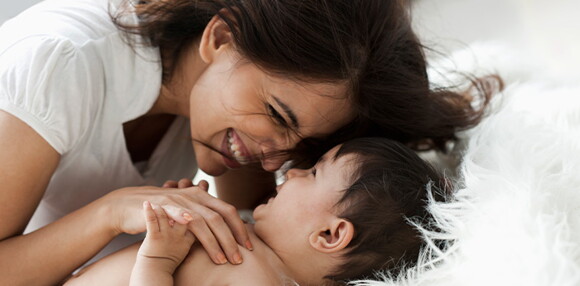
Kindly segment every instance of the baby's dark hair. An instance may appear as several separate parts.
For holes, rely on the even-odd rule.
[[[444,178],[428,163],[420,158],[414,151],[402,144],[385,138],[360,138],[345,142],[336,153],[335,160],[344,155],[353,154],[358,165],[350,178],[353,183],[345,190],[337,205],[340,217],[348,220],[354,225],[355,233],[344,257],[344,263],[324,278],[336,281],[371,278],[376,271],[389,271],[396,275],[403,265],[412,266],[417,260],[423,241],[417,229],[408,223],[408,219],[423,221],[429,219],[429,213],[426,208],[427,203],[428,185],[430,185],[433,197],[438,201],[442,201],[446,198],[445,191],[447,185]]]

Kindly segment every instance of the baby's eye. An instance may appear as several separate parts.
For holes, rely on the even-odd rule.
[[[312,168],[312,171],[311,172],[313,176],[316,176],[316,168]]]
[[[287,122],[285,120],[281,115],[272,105],[268,104],[267,106],[269,115],[275,119],[280,125],[284,126],[288,126]]]

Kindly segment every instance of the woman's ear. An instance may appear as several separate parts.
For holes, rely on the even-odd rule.
[[[217,53],[221,51],[225,48],[232,44],[233,40],[232,32],[229,27],[221,17],[215,14],[207,24],[201,37],[199,48],[200,57],[205,63],[209,63],[213,61]]]
[[[352,223],[344,219],[335,218],[328,226],[316,232],[314,232],[310,235],[309,240],[311,247],[323,253],[334,253],[345,249],[351,241],[354,235],[354,227]]]

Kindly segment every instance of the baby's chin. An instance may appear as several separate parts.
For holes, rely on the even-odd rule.
[[[248,224],[246,225],[249,231],[251,231],[257,236],[261,239],[264,234],[264,229],[265,231],[266,227],[261,219],[259,218],[254,217],[254,221],[253,224]]]
[[[259,242],[256,242],[252,241],[255,247],[260,244],[263,244],[268,245],[266,241],[267,241],[268,237],[267,226],[262,223],[264,222],[259,220],[252,223],[254,224],[248,224],[250,223],[245,224],[247,230],[251,237],[253,233],[256,238],[258,238]]]
[[[253,211],[252,216],[254,221],[253,224],[255,225],[260,222],[261,222],[264,215],[263,213],[266,206],[265,204],[259,204]]]

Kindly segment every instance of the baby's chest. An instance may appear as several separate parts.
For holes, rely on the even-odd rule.
[[[206,252],[200,247],[196,247],[194,244],[194,248],[178,268],[174,274],[174,285],[178,286],[209,285],[220,281],[216,281],[215,273],[219,271],[219,269],[216,270],[216,266],[209,258]]]

